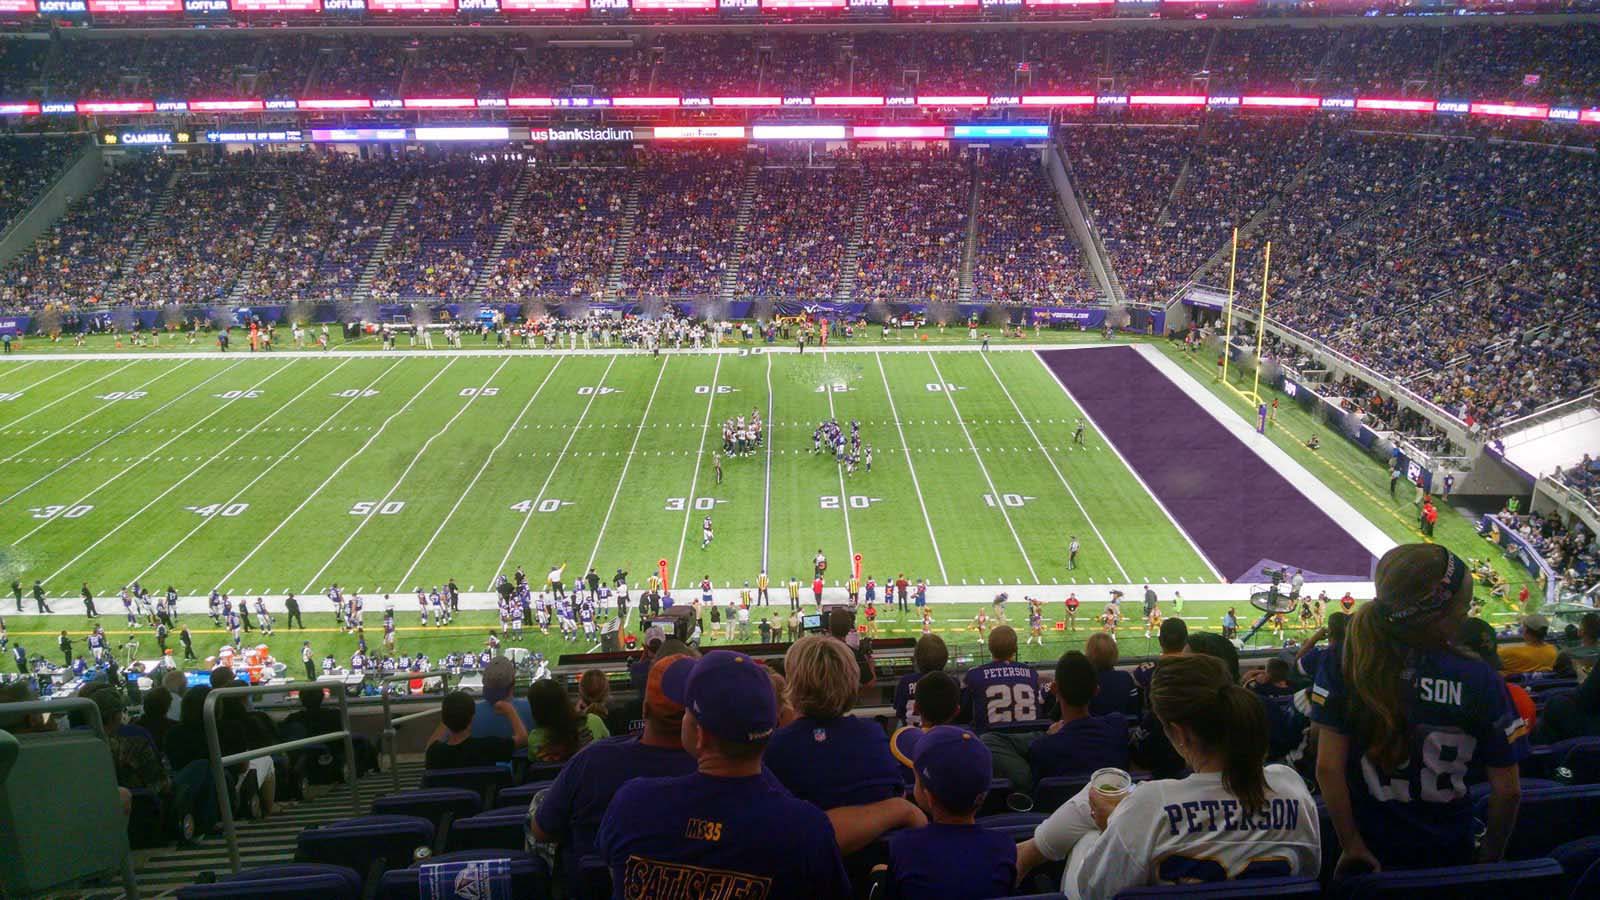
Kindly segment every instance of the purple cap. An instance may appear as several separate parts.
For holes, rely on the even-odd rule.
[[[777,725],[778,711],[775,693],[767,669],[747,655],[724,650],[708,652],[691,666],[678,664],[663,673],[661,688],[667,698],[682,705],[691,713],[702,728],[722,739],[738,743],[753,743],[769,739]]]
[[[948,810],[954,813],[963,813],[977,808],[990,787],[992,778],[992,754],[973,732],[958,727],[945,725],[926,730],[913,727],[902,728],[892,736],[891,747],[894,755],[913,769],[922,785]]]

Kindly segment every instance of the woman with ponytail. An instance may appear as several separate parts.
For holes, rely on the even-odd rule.
[[[1136,886],[1208,882],[1250,877],[1316,877],[1321,861],[1318,812],[1301,776],[1285,765],[1267,766],[1268,728],[1264,705],[1252,692],[1235,683],[1223,661],[1203,654],[1163,658],[1151,679],[1150,706],[1167,737],[1192,773],[1186,778],[1145,782],[1119,796],[1103,794],[1092,783],[1052,814],[1018,850],[1019,874],[1047,859],[1069,859],[1061,889],[1071,898],[1104,898]]]
[[[1313,720],[1318,726],[1317,779],[1343,851],[1335,876],[1398,866],[1443,866],[1498,861],[1514,824],[1520,797],[1517,762],[1527,752],[1526,727],[1511,702],[1502,679],[1489,664],[1451,645],[1465,620],[1474,587],[1465,563],[1435,543],[1393,547],[1379,562],[1375,574],[1376,598],[1355,611],[1341,653],[1331,655],[1320,667],[1311,695]],[[1486,769],[1492,789],[1482,844],[1474,849],[1473,819],[1465,773],[1479,763]]]

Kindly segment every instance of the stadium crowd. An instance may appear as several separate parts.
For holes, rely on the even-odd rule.
[[[547,296],[597,297],[604,287],[624,207],[628,172],[604,155],[593,159],[575,159],[566,165],[534,165],[526,175],[530,180],[528,208],[539,212],[516,217],[506,248],[487,278],[485,296],[518,300]]]
[[[11,222],[31,208],[40,193],[47,188],[70,159],[79,142],[71,138],[42,136],[35,138],[0,141],[0,232],[4,232]]]

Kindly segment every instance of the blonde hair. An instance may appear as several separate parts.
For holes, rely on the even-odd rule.
[[[606,718],[609,713],[610,682],[604,672],[598,669],[591,669],[584,672],[579,681],[581,708],[583,712]]]
[[[1116,665],[1119,657],[1119,650],[1116,641],[1110,636],[1102,632],[1097,632],[1090,635],[1085,643],[1084,652],[1097,671],[1103,671]]]
[[[821,635],[808,635],[793,643],[785,656],[785,676],[788,682],[788,697],[793,707],[803,716],[824,719],[838,718],[850,710],[856,698],[860,682],[860,669],[852,651],[841,641]]]

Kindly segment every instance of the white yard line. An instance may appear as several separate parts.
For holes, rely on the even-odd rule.
[[[7,372],[0,372],[0,380],[11,375],[26,369],[39,362],[44,361],[36,358],[21,363],[13,367]],[[80,366],[82,363],[78,363]]]
[[[120,523],[104,533],[43,580],[52,581],[111,536],[137,520],[157,503],[188,481],[234,446],[242,442],[259,430],[281,412],[287,409],[328,378],[347,365],[349,361],[342,361],[293,397],[278,406],[237,437],[201,463],[189,469],[183,476]],[[279,371],[279,373],[293,364],[292,360]]]
[[[592,388],[577,423],[571,428],[567,439],[548,472],[515,534],[495,572],[491,574],[485,583],[493,586],[496,577],[503,572],[536,510],[573,441],[577,435],[583,422],[591,408],[616,360],[617,356],[612,356],[603,372]]]
[[[134,363],[128,363],[39,408],[6,423],[7,431],[35,415],[42,413],[62,402],[76,397],[95,385],[129,368]],[[101,413],[110,403],[118,401],[104,401],[102,405],[10,455],[0,462],[8,462],[80,423],[84,420]],[[181,367],[180,365],[141,384],[130,390],[139,390]]]
[[[221,413],[244,398],[246,393],[259,390],[263,385],[294,364],[291,360],[253,384],[239,395],[229,399],[206,416],[194,418],[193,422],[151,450],[137,457],[130,457],[131,463],[67,505],[64,509],[70,509],[80,504],[125,476],[136,467],[156,456],[164,449],[198,428],[213,416]],[[47,518],[34,528],[12,542],[13,546],[19,544],[61,517],[59,512],[55,515]]]
[[[676,579],[680,573],[682,558],[691,519],[695,511],[696,489],[703,456],[705,441],[708,434],[720,371],[721,356],[718,356],[715,365],[699,447],[694,457],[694,468],[688,496],[685,503],[685,515],[678,548],[673,567],[668,574],[669,579]],[[665,586],[669,593],[674,582],[670,582]]]
[[[155,354],[127,352],[91,352],[51,354],[47,356],[0,356],[0,365],[22,365],[29,361],[204,360],[267,360],[302,355],[309,358],[342,359],[428,358],[518,356],[592,356],[649,355],[650,351],[624,347],[551,350],[503,347],[499,348],[454,349],[352,350],[302,351],[278,349],[269,354],[239,355],[207,351],[159,352]],[[839,354],[878,353],[979,352],[980,343],[922,344],[909,339],[899,344],[831,345],[826,352]],[[778,345],[749,346],[734,344],[725,347],[675,350],[663,347],[659,355],[748,355],[754,348],[769,354],[796,354],[797,347]],[[1027,352],[1042,350],[1121,346],[1130,346],[1125,341],[1097,342],[994,344],[989,352]]]
[[[920,484],[914,465],[912,451],[908,444],[881,358],[877,355],[876,360],[889,402],[891,413],[900,440],[902,452],[909,468],[915,492],[940,572],[941,578],[945,583],[949,581],[928,511],[920,488]]]
[[[838,465],[835,457],[836,473],[840,490],[839,500],[842,512],[847,541],[847,571],[854,572],[854,558],[855,554],[849,514],[849,496],[844,477],[843,466]],[[830,419],[837,421],[832,387],[832,383],[825,383],[830,413]],[[824,368],[826,372],[827,351],[823,351]]]
[[[774,394],[772,388],[772,356],[765,353],[766,359],[766,387],[768,394],[768,414],[762,437],[766,447],[765,458],[762,564],[760,569],[764,573],[768,571],[769,561],[771,511],[771,488],[773,440],[772,432],[776,425],[773,415]]]
[[[220,505],[224,507],[231,505],[274,470],[283,460],[291,458],[295,451],[318,434],[361,397],[364,392],[371,389],[399,365],[400,360],[396,360],[362,389],[354,394],[316,426],[309,431],[287,451],[278,457]],[[220,517],[214,516],[204,518],[130,581],[141,580],[208,524]]]
[[[182,400],[233,369],[233,365],[205,379],[94,444],[32,482],[0,500],[0,506],[4,506],[33,488],[81,460],[100,447],[126,434],[136,426]],[[107,401],[107,404],[119,401]],[[152,379],[147,385],[157,379]]]
[[[330,475],[311,491],[305,497],[294,509],[239,561],[237,565],[213,585],[215,589],[227,591],[227,583],[246,563],[330,484],[343,470],[384,433],[389,424],[411,407],[419,397],[452,367],[455,361],[453,360],[440,369],[397,410],[384,420],[359,448],[344,458]]]
[[[594,565],[607,528],[615,507],[640,439],[643,435],[648,417],[670,359],[663,358],[655,382],[631,444],[611,499],[601,524],[591,555],[581,571],[586,573]]]
[[[325,572],[342,554],[384,505],[392,498],[435,440],[448,432],[453,424],[473,406],[509,362],[509,358],[502,360],[496,368],[476,389],[449,419],[424,441],[390,488],[371,509],[361,516],[357,525],[322,566],[309,580],[302,592],[311,593]]]
[[[1015,541],[1033,580],[1038,582],[1038,577],[1003,502],[999,502],[1001,496],[979,454],[969,430],[967,428],[954,399],[952,390],[941,391],[948,399],[957,422],[960,426],[981,472],[990,489],[992,495],[997,501],[996,505]],[[939,369],[933,353],[929,353],[928,357],[940,384],[947,384]]]
[[[1130,580],[1128,573],[1074,490],[1057,465],[1046,446],[1031,426],[1026,415],[1010,394],[1009,390],[988,359],[987,354],[979,353],[980,357],[993,376],[1042,454],[1077,507],[1125,581]]]
[[[34,389],[85,364],[85,362],[77,362],[36,381],[20,387],[12,388],[12,390],[23,392]],[[23,365],[16,370],[19,371],[28,367]]]
[[[401,578],[397,580],[397,585],[403,585],[410,580],[417,567],[451,520],[470,492],[485,472],[498,452],[516,432],[520,423],[532,406],[561,363],[559,358],[550,368],[544,378],[519,412],[504,435],[491,451],[467,485],[459,494],[454,504],[421,550],[416,556],[411,566]]]

